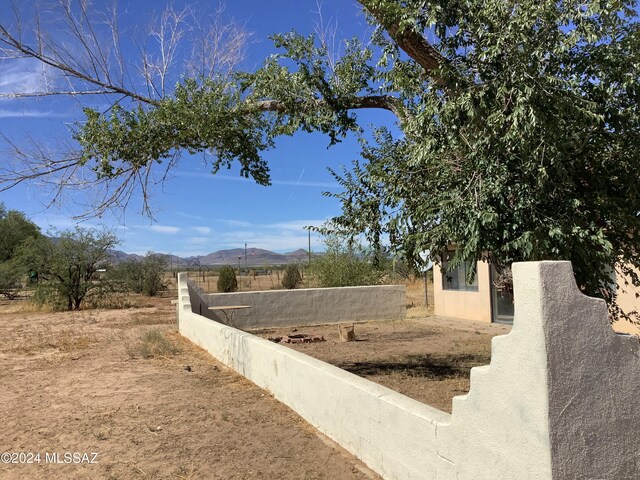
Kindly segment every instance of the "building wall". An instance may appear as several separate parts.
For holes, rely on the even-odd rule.
[[[233,325],[241,329],[289,326],[298,326],[345,322],[377,320],[398,320],[404,318],[406,311],[406,285],[386,285],[336,288],[319,288],[225,293],[208,294],[192,283],[189,292],[193,311],[215,321],[226,323],[227,318],[223,312],[207,309],[211,306],[246,305],[251,308],[236,311],[233,315]]]
[[[639,291],[638,287],[634,287],[631,283],[630,280],[618,273],[616,276],[617,285],[622,289],[618,291],[618,303],[624,312],[628,312],[635,311],[640,312],[640,297],[635,296]],[[625,320],[618,320],[612,324],[614,331],[636,335],[640,335],[640,326]],[[640,273],[636,269],[636,274],[640,275]],[[629,281],[629,285],[624,284]]]
[[[489,264],[485,262],[478,262],[477,267],[477,271],[478,291],[443,290],[443,274],[439,266],[435,265],[433,270],[434,284],[434,315],[441,316],[451,317],[488,322],[492,322],[490,279],[490,275]]]
[[[469,394],[454,398],[451,415],[289,348],[194,314],[185,273],[179,276],[178,308],[180,333],[293,409],[311,424],[351,452],[387,480],[540,480],[595,479],[637,480],[640,465],[640,345],[635,338],[615,334],[609,326],[605,301],[583,296],[577,289],[569,262],[534,262],[513,264],[516,314],[511,333],[493,338],[491,364],[472,369]]]

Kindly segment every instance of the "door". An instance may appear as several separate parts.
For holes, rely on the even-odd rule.
[[[491,271],[492,321],[498,323],[512,324],[514,315],[514,307],[513,288],[496,288],[496,280],[498,279],[498,275],[494,267],[492,265]]]

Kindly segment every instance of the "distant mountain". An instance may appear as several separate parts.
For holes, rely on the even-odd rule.
[[[143,259],[143,256],[135,254],[128,254],[124,252],[117,250],[112,250],[109,252],[112,262],[117,263],[133,260],[138,261]]]
[[[206,255],[187,257],[186,258],[160,253],[157,254],[167,258],[168,264],[175,266],[176,264],[185,266],[190,265],[230,265],[235,266],[239,264],[245,266],[245,248],[237,248],[233,249],[221,250]],[[308,251],[301,249],[282,254],[263,249],[253,248],[246,249],[246,266],[276,265],[305,262],[308,258]],[[138,261],[145,257],[135,254],[128,254],[124,252],[116,250],[111,250],[111,257],[114,263],[118,263],[131,260]]]
[[[307,253],[303,249],[288,253],[281,254],[267,250],[255,248],[244,249],[240,248],[236,249],[222,250],[203,256],[196,257],[202,265],[219,265],[223,264],[236,265],[239,263],[245,265],[245,252],[246,254],[246,264],[249,266],[255,266],[281,264],[295,263],[307,258]]]

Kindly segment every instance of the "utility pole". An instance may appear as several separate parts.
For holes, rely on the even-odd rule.
[[[311,227],[308,227],[308,263],[310,266],[311,260]]]
[[[245,241],[244,257],[245,275],[246,275],[248,271],[247,266],[247,244]]]

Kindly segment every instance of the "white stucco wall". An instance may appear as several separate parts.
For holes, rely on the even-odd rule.
[[[192,312],[185,275],[179,276],[179,315],[182,334],[298,412],[303,418],[357,456],[386,479],[491,480],[637,479],[640,468],[640,350],[637,339],[616,335],[609,326],[604,302],[583,296],[577,291],[569,262],[538,262],[513,265],[516,310],[513,331],[493,340],[491,365],[472,369],[470,394],[454,399],[452,415],[440,411],[296,351],[202,317]]]
[[[376,320],[398,320],[404,318],[406,311],[406,287],[402,285],[385,285],[332,288],[317,288],[207,294],[190,280],[190,298],[193,311],[213,320],[226,323],[226,316],[221,312],[208,310],[208,306],[248,305],[248,309],[237,310],[233,315],[233,324],[240,329],[287,326],[298,326],[355,321]]]

